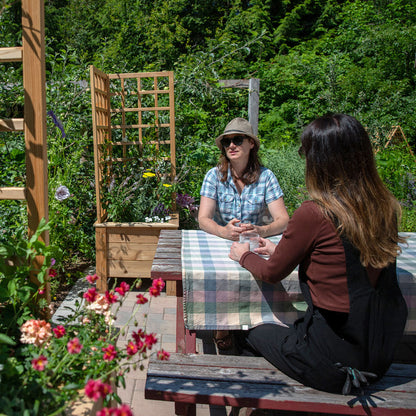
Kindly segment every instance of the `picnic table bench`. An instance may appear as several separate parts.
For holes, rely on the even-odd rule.
[[[145,399],[175,401],[176,414],[181,415],[192,416],[196,414],[196,404],[202,404],[279,410],[289,412],[298,412],[339,415],[404,416],[416,416],[416,365],[406,364],[393,364],[386,375],[380,381],[365,388],[362,394],[345,396],[323,392],[307,387],[285,375],[261,357],[245,357],[225,355],[210,355],[173,353],[168,361],[150,360],[148,368],[145,390]]]

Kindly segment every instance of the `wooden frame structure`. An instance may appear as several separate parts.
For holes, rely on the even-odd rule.
[[[5,132],[24,131],[26,155],[26,184],[25,188],[9,187],[0,187],[0,199],[27,200],[28,224],[29,237],[34,234],[42,218],[49,219],[48,208],[48,184],[46,114],[45,36],[44,19],[44,0],[22,0],[22,47],[0,48],[0,62],[22,62],[23,70],[24,104],[24,119],[6,119],[0,120],[0,130]],[[45,244],[49,244],[49,235],[46,231],[41,237]],[[49,285],[46,286],[46,298],[50,302]],[[43,263],[43,258],[34,260]]]
[[[149,161],[162,159],[170,163],[170,175],[172,180],[176,173],[174,89],[173,71],[107,74],[90,65],[91,102],[92,106],[97,220],[95,224],[96,234],[96,271],[100,279],[96,284],[100,291],[106,290],[108,277],[121,278],[150,277],[150,271],[160,231],[164,229],[176,229],[180,226],[177,216],[168,223],[115,223],[107,221],[107,215],[102,195],[103,187],[107,185],[115,164],[127,164],[138,157],[143,166]],[[132,155],[131,148],[135,150],[136,157]]]

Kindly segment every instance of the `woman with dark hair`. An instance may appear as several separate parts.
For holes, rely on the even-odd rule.
[[[243,354],[261,355],[286,374],[308,386],[335,393],[348,393],[352,382],[355,386],[382,378],[392,361],[395,349],[403,334],[407,316],[407,308],[397,282],[396,259],[401,250],[399,244],[406,241],[397,234],[401,206],[384,185],[377,172],[370,140],[363,126],[353,116],[334,114],[318,118],[306,127],[301,138],[300,154],[306,158],[306,184],[311,200],[305,202],[295,211],[278,245],[262,238],[257,253],[270,256],[267,260],[247,250],[247,244],[232,243],[230,256],[260,280],[275,283],[285,278],[299,264],[299,280],[308,308],[304,316],[288,327],[265,324],[246,332],[238,332],[238,344]]]
[[[289,218],[284,204],[283,193],[275,176],[270,170],[262,167],[258,155],[260,141],[253,133],[252,127],[248,121],[242,118],[234,118],[226,127],[223,134],[216,138],[216,143],[222,152],[218,166],[209,170],[205,177],[200,191],[201,197],[198,217],[199,227],[206,232],[231,240],[238,240],[240,233],[250,230],[254,230],[262,237],[280,234],[286,228]],[[266,220],[271,216],[271,222]]]

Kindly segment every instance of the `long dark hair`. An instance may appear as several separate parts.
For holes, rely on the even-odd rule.
[[[398,224],[400,220],[401,209],[399,203],[384,185],[377,171],[372,147],[367,132],[355,118],[344,114],[333,114],[318,118],[307,126],[302,135],[300,153],[306,156],[306,184],[310,197],[320,205],[326,215],[336,222],[339,233],[345,235],[361,254],[361,261],[364,266],[370,265],[377,268],[383,267],[394,260],[400,251],[398,243],[406,240],[398,236]]]
[[[259,158],[258,153],[259,147],[256,141],[253,140],[247,136],[247,140],[250,140],[254,145],[250,152],[248,162],[245,170],[240,178],[243,182],[246,185],[254,183],[259,179],[262,164]],[[222,147],[221,154],[218,165],[217,166],[220,172],[221,176],[221,181],[224,182],[227,180],[228,174],[228,170],[230,162],[227,156],[224,147]]]

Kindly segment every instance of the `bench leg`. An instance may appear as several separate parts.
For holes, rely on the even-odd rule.
[[[183,403],[175,402],[175,413],[176,415],[185,416],[196,416],[196,406],[195,404]]]

